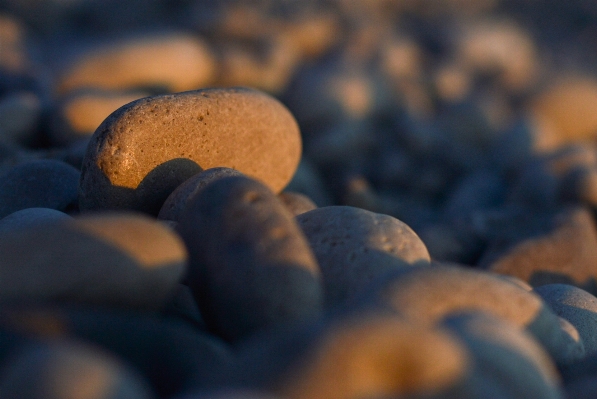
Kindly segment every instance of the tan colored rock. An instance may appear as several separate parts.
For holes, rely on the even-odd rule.
[[[177,235],[164,226],[148,218],[137,215],[108,215],[104,214],[42,224],[31,228],[15,230],[0,234],[0,299],[6,301],[72,302],[132,309],[156,310],[162,308],[186,270],[186,249]]]
[[[173,33],[157,36],[151,36],[127,39],[108,45],[92,49],[68,66],[58,82],[58,91],[63,92],[84,88],[121,89],[141,87],[163,87],[173,92],[196,89],[209,85],[212,81],[217,68],[215,60],[210,48],[200,37],[181,33]]]
[[[263,182],[276,193],[281,191],[291,179],[299,162],[302,148],[300,132],[294,117],[279,101],[257,90],[242,88],[208,89],[145,98],[130,103],[111,114],[98,128],[92,137],[83,163],[80,187],[80,206],[82,210],[103,209],[133,209],[156,214],[170,193],[179,185],[193,175],[208,168],[229,167]]]

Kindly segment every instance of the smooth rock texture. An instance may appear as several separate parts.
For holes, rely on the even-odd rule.
[[[7,360],[0,374],[0,396],[4,399],[120,399],[151,399],[156,397],[145,380],[140,377],[137,372],[114,357],[94,347],[84,344],[65,341],[43,344],[31,345],[13,355],[12,359]]]
[[[276,324],[300,322],[321,315],[323,295],[319,267],[306,239],[289,212],[272,191],[258,181],[245,177],[228,177],[214,181],[190,199],[180,221],[179,230],[189,251],[190,258],[187,279],[209,328],[228,340],[235,341]]]
[[[297,216],[296,220],[308,239],[321,269],[324,284],[326,305],[331,306],[339,305],[359,295],[375,279],[384,274],[400,268],[428,264],[430,259],[426,246],[411,228],[397,219],[387,215],[379,214],[353,207],[343,206],[330,206],[316,209]]]
[[[516,284],[489,273],[460,266],[435,264],[431,267],[419,268],[403,268],[379,283],[379,287],[373,291],[375,300],[379,303],[392,309],[407,318],[428,325],[435,325],[442,319],[452,314],[467,311],[482,311],[503,319],[532,334],[558,363],[565,363],[576,357],[577,349],[571,346],[568,334],[562,330],[558,317],[544,304],[539,296],[522,288]]]
[[[111,215],[103,214],[44,224],[34,227],[6,232],[0,235],[0,301],[10,301],[73,302],[142,310],[160,310],[186,271],[187,252],[181,239],[168,228],[146,217],[138,215]]]
[[[12,230],[27,228],[37,226],[46,223],[51,223],[56,221],[72,219],[70,216],[62,212],[48,208],[27,208],[11,213],[0,220],[0,233],[14,231]]]
[[[291,213],[295,216],[317,208],[317,205],[307,196],[303,194],[295,192],[289,191],[284,191],[277,196],[284,204]]]
[[[133,102],[115,111],[100,125],[92,137],[82,166],[79,193],[81,210],[112,209],[133,209],[156,214],[169,194],[180,184],[201,170],[217,167],[229,167],[262,181],[277,193],[287,185],[296,169],[301,155],[301,138],[298,126],[292,115],[282,104],[272,97],[256,90],[243,88],[207,89],[145,98]]]
[[[597,260],[597,232],[592,212],[583,206],[563,211],[555,217],[552,227],[541,234],[536,234],[532,237],[517,241],[504,250],[496,253],[483,262],[483,266],[491,271],[520,278],[535,287],[547,284],[556,283],[572,284],[593,293],[597,293],[597,284],[594,265]]]
[[[237,366],[241,377],[236,383],[267,390],[286,399],[336,399],[398,397],[423,397],[438,398],[460,397],[448,395],[459,391],[471,368],[470,355],[460,343],[445,331],[411,323],[393,315],[366,313],[334,321],[324,326],[308,326],[278,335],[273,333],[259,337],[239,351],[240,361]]]
[[[22,209],[37,207],[49,208],[65,212],[77,209],[77,190],[80,173],[77,169],[63,162],[54,160],[35,160],[16,165],[0,176],[0,218]]]
[[[486,313],[478,312],[449,317],[443,322],[442,326],[453,331],[456,335],[469,350],[474,363],[472,382],[468,384],[466,397],[477,398],[508,398],[515,399],[538,398],[563,398],[560,377],[553,361],[533,337],[527,334],[505,320],[496,318]]]
[[[205,170],[191,177],[177,187],[168,197],[162,206],[158,215],[158,219],[174,221],[180,221],[180,218],[186,207],[188,200],[195,195],[209,184],[219,179],[230,176],[243,176],[243,174],[234,169],[222,167],[218,167]]]
[[[550,308],[559,316],[570,322],[577,330],[584,344],[586,356],[592,355],[597,353],[597,320],[597,298],[589,293],[575,286],[564,284],[549,284],[535,288],[534,292],[539,295]]]
[[[89,50],[67,67],[58,82],[58,89],[61,93],[84,88],[121,89],[145,87],[163,87],[172,92],[199,89],[212,82],[216,71],[216,61],[207,43],[200,37],[183,33],[174,33],[169,34],[128,38]]]

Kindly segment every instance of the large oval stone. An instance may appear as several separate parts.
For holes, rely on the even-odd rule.
[[[201,170],[217,167],[230,167],[263,182],[274,192],[279,193],[291,179],[298,165],[302,148],[299,128],[293,116],[282,104],[272,97],[256,90],[243,88],[209,89],[143,98],[123,106],[110,115],[98,128],[92,137],[83,163],[79,192],[81,209],[133,209],[156,214],[167,197],[177,186]]]

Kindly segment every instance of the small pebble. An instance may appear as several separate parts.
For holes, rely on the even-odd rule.
[[[15,143],[22,145],[29,145],[35,142],[40,125],[43,110],[40,98],[32,92],[23,91],[0,96],[0,139]]]
[[[186,210],[182,213],[179,229],[190,253],[188,281],[209,328],[228,340],[237,341],[260,330],[282,323],[299,322],[320,316],[323,299],[319,268],[307,241],[292,215],[267,187],[255,180],[239,175],[216,180],[188,200]]]
[[[231,89],[209,89],[144,98],[130,103],[111,114],[98,128],[91,139],[81,172],[79,204],[82,210],[119,209],[132,209],[157,214],[169,194],[180,184],[201,170],[217,167],[228,167],[264,182],[275,192],[281,191],[289,182],[297,167],[301,152],[301,139],[299,129],[292,115],[279,101],[263,93],[252,89],[235,88]]]
[[[317,208],[317,205],[307,196],[303,194],[291,191],[284,191],[278,195],[278,197],[290,212],[292,214],[296,216],[306,212]]]
[[[37,207],[49,208],[64,212],[72,211],[77,209],[77,191],[80,173],[77,169],[63,162],[52,160],[37,160],[16,165],[0,176],[0,218],[22,209]]]
[[[340,305],[354,298],[363,292],[376,278],[394,270],[406,267],[429,264],[430,258],[426,247],[413,230],[404,223],[390,216],[367,211],[363,209],[345,206],[330,206],[316,209],[297,216],[296,220],[308,239],[321,269],[325,293],[326,306],[330,307]]]

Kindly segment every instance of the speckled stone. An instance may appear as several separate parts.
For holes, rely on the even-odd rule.
[[[278,197],[290,212],[295,216],[317,208],[317,205],[307,196],[303,194],[295,192],[289,191],[284,191],[278,195]]]
[[[289,212],[272,191],[258,181],[245,177],[227,177],[213,182],[189,200],[180,222],[179,230],[189,250],[190,259],[188,281],[209,327],[228,340],[238,340],[257,331],[280,323],[295,322],[319,316],[322,308],[322,290],[318,265],[305,237]]]
[[[49,208],[61,211],[67,211],[76,209],[77,199],[77,190],[80,173],[77,169],[61,161],[49,160],[37,160],[19,164],[0,176],[0,219],[16,211],[28,208],[39,207]]]
[[[62,212],[48,208],[27,208],[11,213],[0,220],[0,233],[12,231],[18,229],[33,227],[41,224],[54,222],[55,221],[72,219],[70,216]]]
[[[168,297],[186,270],[187,253],[180,238],[166,227],[148,218],[137,215],[108,215],[104,214],[42,224],[35,227],[7,232],[0,235],[0,299],[6,301],[74,302],[134,309],[156,310],[163,307]]]
[[[122,89],[141,87],[163,87],[172,92],[197,89],[209,84],[213,79],[216,72],[216,62],[210,48],[201,37],[182,33],[169,33],[171,34],[127,38],[90,49],[66,67],[58,82],[58,90],[63,93],[77,89],[87,88]]]
[[[295,171],[301,155],[301,138],[298,126],[292,115],[280,102],[268,95],[252,89],[233,88],[229,89],[208,89],[146,98],[135,101],[115,111],[98,127],[91,140],[82,167],[79,193],[81,210],[118,209],[134,209],[156,214],[169,194],[180,184],[201,170],[217,167],[229,167],[264,182],[275,192],[279,192],[287,185]]]
[[[158,215],[158,219],[174,221],[179,221],[189,199],[194,196],[205,187],[212,182],[225,177],[232,176],[243,176],[243,174],[234,169],[222,167],[217,167],[205,170],[189,178],[175,189],[168,197],[162,206]]]
[[[597,336],[595,332],[597,331],[597,298],[589,293],[575,286],[564,284],[548,284],[534,289],[534,292],[543,298],[543,299],[557,315],[569,321],[577,330],[583,341],[585,349],[586,355],[592,355],[597,353]]]
[[[397,219],[387,215],[379,214],[353,207],[343,206],[330,206],[316,209],[297,216],[296,220],[304,232],[316,256],[322,272],[327,306],[339,305],[357,296],[374,280],[384,274],[400,268],[429,263],[430,258],[425,245],[411,228]]]
[[[439,398],[456,397],[443,394],[459,388],[467,376],[471,365],[469,352],[445,330],[430,328],[406,321],[400,317],[370,313],[366,313],[334,321],[322,326],[308,326],[284,333],[272,333],[259,337],[239,350],[239,373],[249,386],[267,390],[285,398],[294,399],[339,399],[385,397],[428,397]]]
[[[576,357],[577,349],[570,346],[569,336],[562,328],[558,318],[539,296],[522,288],[516,284],[490,273],[469,268],[450,265],[435,264],[431,267],[403,269],[390,276],[374,290],[374,297],[378,303],[388,306],[406,318],[432,326],[448,315],[465,311],[482,311],[503,319],[532,334],[558,363],[565,363]]]
[[[464,397],[479,398],[504,398],[519,399],[536,398],[555,399],[564,397],[558,372],[553,361],[547,353],[532,336],[522,331],[505,320],[494,317],[486,313],[478,312],[449,317],[441,325],[453,331],[456,335],[469,350],[474,361],[474,366],[471,374],[475,374],[467,388],[468,394]]]
[[[156,397],[145,380],[141,378],[136,371],[113,356],[89,345],[65,341],[45,344],[31,345],[15,353],[3,366],[3,370],[0,374],[0,396],[4,399],[90,399],[152,399]]]

